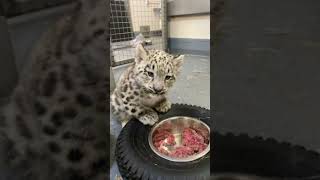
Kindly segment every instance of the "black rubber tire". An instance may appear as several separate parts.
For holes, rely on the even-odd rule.
[[[120,173],[121,173],[122,177],[128,180],[203,180],[208,179],[210,175],[210,153],[200,159],[190,162],[178,163],[166,160],[160,157],[152,151],[148,143],[148,135],[152,126],[145,126],[137,120],[130,120],[122,130],[118,138],[115,153]],[[212,125],[212,121],[210,119],[210,110],[195,106],[178,104],[173,104],[171,110],[165,114],[160,115],[160,120],[174,116],[185,116],[196,117],[210,126]]]
[[[212,133],[211,135],[214,142],[214,147],[211,153],[212,162],[211,167],[211,172],[214,174],[227,173],[250,174],[257,175],[263,177],[271,177],[291,179],[305,179],[320,180],[320,154],[314,151],[308,150],[301,146],[292,145],[285,142],[279,142],[272,138],[264,139],[260,137],[250,137],[246,134],[234,135],[231,133],[224,135],[217,133]]]
[[[246,134],[234,135],[230,133],[223,135],[217,132],[211,133],[211,138],[214,142],[213,151],[211,151],[212,163],[210,166],[209,154],[203,159],[198,160],[191,163],[174,163],[159,157],[150,149],[147,138],[151,127],[142,125],[139,121],[133,120],[126,125],[121,132],[118,138],[116,148],[116,158],[121,175],[126,179],[131,180],[139,179],[144,180],[157,180],[206,179],[208,174],[209,166],[212,173],[217,174],[226,174],[230,173],[254,175],[265,177],[270,177],[296,179],[320,179],[320,154],[314,151],[308,150],[301,146],[292,145],[285,142],[279,142],[272,138],[264,139],[260,137],[250,137]],[[180,115],[200,118],[204,122],[212,127],[212,121],[210,121],[210,111],[206,109],[194,106],[187,105],[175,104],[169,112],[160,116],[161,120],[172,116],[176,116]]]

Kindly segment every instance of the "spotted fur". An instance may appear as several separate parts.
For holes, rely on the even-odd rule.
[[[183,55],[176,57],[160,50],[151,50],[147,51],[140,43],[136,49],[136,54],[135,63],[126,70],[122,75],[111,97],[111,106],[113,113],[117,115],[123,126],[132,118],[136,118],[144,124],[153,125],[159,119],[157,112],[166,112],[171,108],[171,104],[166,97],[168,90],[175,82],[180,70],[183,60]]]
[[[109,42],[105,33],[108,25],[107,20],[107,1],[101,0],[79,0],[74,7],[74,11],[64,17],[46,33],[38,42],[32,53],[31,63],[26,67],[12,96],[10,101],[2,111],[0,121],[0,177],[4,176],[8,179],[39,180],[83,180],[88,179],[99,180],[106,179],[109,165],[107,146],[108,136],[106,129],[109,128],[109,124],[105,119],[108,112],[106,103],[107,97],[106,93],[109,86],[106,74],[106,63],[108,59],[106,46]]]

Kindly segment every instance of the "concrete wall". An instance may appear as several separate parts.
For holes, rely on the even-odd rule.
[[[171,17],[169,20],[169,37],[172,38],[178,38],[199,39],[210,39],[210,16],[208,15],[192,15],[190,16],[183,16]]]
[[[209,55],[210,49],[210,16],[205,14],[199,15],[176,16],[170,17],[168,23],[169,28],[168,32],[169,40],[169,47],[170,51],[180,53],[186,53],[204,55]]]

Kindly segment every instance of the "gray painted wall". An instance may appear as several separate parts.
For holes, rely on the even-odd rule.
[[[194,14],[201,14],[210,13],[210,0],[170,0],[172,1],[168,1],[168,15],[171,16],[189,15]]]

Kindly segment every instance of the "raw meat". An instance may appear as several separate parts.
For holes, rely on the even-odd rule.
[[[171,146],[175,145],[175,138],[173,134],[171,134],[170,128],[166,128],[159,129],[154,133],[153,140],[154,145],[158,150],[158,151],[162,153],[171,157],[182,158],[184,158],[201,152],[205,150],[207,147],[209,143],[208,134],[210,133],[204,131],[206,131],[207,130],[192,128],[186,128],[183,130],[182,139],[182,146],[178,147],[171,151],[170,152],[167,146]]]

